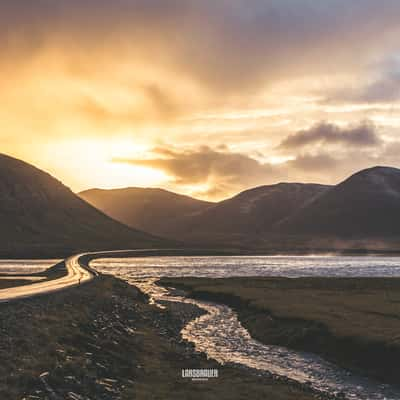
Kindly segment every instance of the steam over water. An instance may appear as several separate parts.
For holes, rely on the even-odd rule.
[[[269,346],[253,340],[237,319],[235,312],[227,306],[177,296],[156,285],[157,278],[162,276],[177,277],[183,276],[210,277],[255,276],[280,276],[295,277],[304,276],[387,277],[400,276],[400,259],[393,257],[283,257],[256,257],[162,257],[107,259],[93,261],[90,265],[101,271],[114,274],[139,287],[150,295],[154,302],[167,301],[184,302],[194,304],[204,309],[207,313],[189,323],[182,331],[183,338],[194,343],[196,350],[201,351],[221,363],[232,362],[287,377],[302,383],[307,383],[315,389],[332,394],[344,393],[346,399],[367,400],[400,400],[400,388],[383,385],[368,379],[351,374],[312,354],[294,351],[278,346]]]

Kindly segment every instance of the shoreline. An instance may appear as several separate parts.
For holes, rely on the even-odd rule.
[[[259,248],[245,247],[241,248],[236,246],[232,247],[228,244],[213,248],[209,247],[205,244],[197,247],[192,243],[187,243],[187,245],[182,247],[174,246],[174,249],[187,254],[181,254],[188,256],[196,256],[200,255],[209,256],[280,256],[337,256],[375,256],[400,257],[400,251],[398,248],[388,249],[371,249],[362,247],[358,248],[340,248],[318,247],[314,248],[310,247],[298,248],[294,250],[289,250],[286,248]],[[74,254],[95,252],[100,253],[104,252],[104,249],[95,250],[79,249],[63,250],[57,249],[55,250],[15,251],[10,251],[4,250],[0,251],[0,260],[31,260],[56,259],[64,259]],[[114,251],[129,254],[135,251],[143,251],[140,247],[139,249],[126,251],[119,249],[111,249],[106,251]],[[170,251],[170,247],[160,248],[156,246],[151,250],[158,250],[164,254]],[[174,255],[179,257],[179,254]],[[108,257],[105,254],[104,258]]]

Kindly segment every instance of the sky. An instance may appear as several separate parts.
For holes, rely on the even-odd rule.
[[[132,186],[159,187],[208,200],[219,200],[251,187],[285,181],[337,183],[358,170],[375,165],[400,166],[400,23],[400,2],[396,0],[324,0],[140,0],[3,0],[0,4],[0,152],[23,159],[49,172],[75,191],[96,187],[109,188]]]

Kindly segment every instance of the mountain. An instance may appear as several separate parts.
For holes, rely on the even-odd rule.
[[[385,167],[373,167],[356,173],[337,185],[329,186],[316,184],[282,183],[258,187],[244,191],[229,199],[212,204],[186,198],[156,189],[136,189],[129,195],[129,190],[115,191],[89,191],[90,197],[86,193],[80,194],[93,204],[123,222],[135,225],[147,230],[194,245],[201,245],[205,247],[218,246],[264,252],[288,252],[365,251],[369,250],[392,251],[400,248],[400,169]]]
[[[140,188],[132,187],[130,188],[105,190],[99,189],[90,189],[79,193],[79,196],[92,205],[113,218],[125,224],[157,235],[173,237],[175,236],[174,228],[181,220],[206,209],[214,204],[214,203],[199,200],[186,196],[155,188]]]
[[[240,242],[269,231],[276,222],[288,216],[326,190],[328,186],[315,184],[282,183],[274,185],[257,187],[243,192],[229,199],[216,203],[205,202],[159,189],[148,189],[132,188],[108,190],[93,189],[78,194],[84,199],[97,208],[116,219],[128,225],[142,229],[152,233],[193,243],[201,243],[209,245],[224,243],[230,244]]]
[[[261,186],[244,191],[229,199],[220,202],[215,205],[182,220],[175,230],[175,237],[192,241],[210,242],[215,241],[228,244],[233,243],[237,245],[244,244],[248,245],[253,239],[270,231],[277,222],[291,215],[327,190],[330,186],[315,184],[289,183],[280,183],[278,184]]]
[[[298,235],[308,235],[313,236],[317,235],[347,238],[355,237],[364,238],[377,238],[392,237],[400,234],[400,169],[379,166],[357,172],[341,183],[331,188],[291,216],[282,221],[277,225],[276,230],[282,233]]]
[[[9,156],[0,154],[0,255],[4,257],[62,257],[68,254],[84,250],[97,250],[134,248],[160,245],[161,240],[150,235],[130,228],[110,218],[81,199],[55,178],[31,165]]]

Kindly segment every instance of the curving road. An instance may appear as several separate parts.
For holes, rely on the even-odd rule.
[[[119,256],[128,257],[168,256],[187,255],[200,255],[209,254],[208,250],[194,249],[137,249],[135,250],[120,250],[97,252],[91,252],[78,254],[70,257],[65,260],[65,264],[67,269],[67,275],[56,279],[15,287],[8,288],[0,290],[0,303],[54,292],[66,289],[94,279],[99,274],[88,266],[88,260],[93,258]],[[80,259],[84,259],[84,262],[80,262]]]
[[[67,275],[60,278],[37,283],[4,289],[0,290],[0,302],[7,302],[18,299],[36,296],[37,295],[54,292],[79,285],[80,284],[92,280],[97,274],[95,271],[80,264],[79,259],[87,253],[72,256],[66,259],[65,263],[67,270]]]

